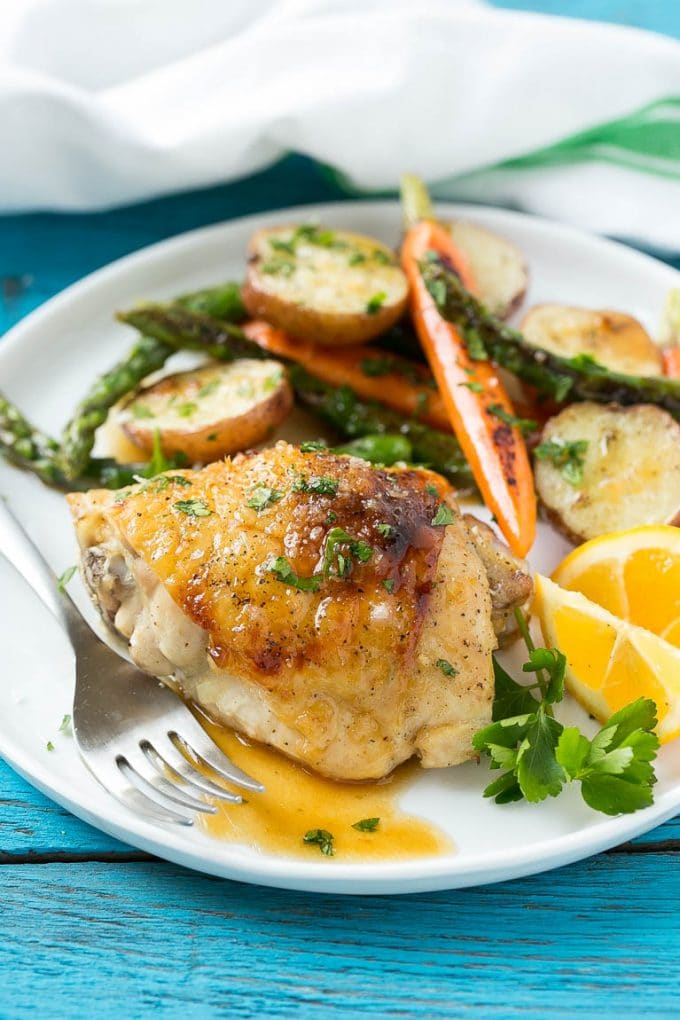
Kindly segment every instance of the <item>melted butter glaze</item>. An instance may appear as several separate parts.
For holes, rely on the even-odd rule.
[[[218,814],[201,817],[201,826],[214,837],[250,847],[255,851],[282,854],[314,860],[322,856],[318,846],[303,844],[303,835],[310,829],[326,829],[334,836],[335,860],[343,861],[400,859],[435,856],[452,850],[452,841],[435,826],[423,819],[405,813],[399,806],[399,800],[420,767],[408,762],[382,781],[362,784],[339,783],[314,774],[270,748],[249,743],[232,731],[216,725],[197,712],[198,718],[211,737],[238,766],[261,781],[267,790],[262,794],[246,794],[247,803],[218,805]],[[351,828],[356,821],[374,817],[381,819],[375,832],[363,832]]]

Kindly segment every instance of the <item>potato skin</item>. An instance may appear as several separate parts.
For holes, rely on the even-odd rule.
[[[506,319],[523,303],[529,280],[529,271],[521,250],[503,237],[468,221],[451,221],[448,225],[452,238],[467,260],[478,287],[478,295],[480,300],[492,314],[499,318]]]
[[[386,331],[404,314],[408,295],[407,280],[389,248],[374,239],[344,231],[320,232],[335,239],[328,245],[319,245],[306,240],[294,240],[299,227],[289,226],[257,231],[251,239],[248,250],[248,272],[243,291],[243,299],[250,316],[261,318],[293,335],[326,346],[343,346],[364,343]],[[384,293],[387,298],[371,314],[366,310],[372,297]],[[271,246],[292,245],[292,255]],[[288,267],[287,271],[265,271],[265,268]]]
[[[211,365],[191,371],[171,375],[140,391],[119,412],[119,421],[126,435],[143,450],[151,454],[155,430],[159,430],[161,450],[167,456],[183,452],[190,463],[207,463],[237,452],[249,449],[266,440],[288,415],[293,405],[293,394],[284,369],[278,362],[244,359],[228,365]],[[186,422],[179,422],[176,407],[196,407],[195,411],[187,415]],[[252,397],[240,398],[236,395],[238,386],[252,385]],[[263,385],[275,372],[277,382],[269,386]],[[148,411],[148,416],[139,417],[139,408]]]
[[[584,458],[582,483],[571,485],[560,469],[548,460],[537,460],[535,464],[535,484],[542,506],[549,520],[572,541],[577,544],[610,532],[650,524],[680,524],[680,425],[665,410],[649,405],[624,407],[586,402],[571,405],[547,422],[540,442],[587,440],[588,446]]]
[[[650,377],[664,375],[661,351],[637,319],[625,313],[604,309],[591,309],[553,304],[542,304],[530,308],[519,327],[528,343],[567,358],[583,354],[589,355],[609,370],[625,374]]]

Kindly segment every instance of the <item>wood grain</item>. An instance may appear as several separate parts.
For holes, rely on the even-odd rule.
[[[475,1017],[617,1017],[627,1013],[656,1018],[678,1016],[677,900],[680,893],[679,858],[605,856],[546,875],[487,888],[403,898],[348,898],[279,892],[206,878],[165,864],[21,866],[0,869],[3,909],[0,921],[0,967],[13,979],[4,983],[0,1012],[4,1018],[93,1016],[118,1017],[148,1017],[151,1007],[161,1017],[274,1017],[349,1016],[359,1010],[373,1017]]]

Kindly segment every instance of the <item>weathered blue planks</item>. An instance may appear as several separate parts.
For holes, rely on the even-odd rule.
[[[275,892],[202,877],[162,864],[1,867],[0,966],[4,975],[0,1013],[4,1019],[91,1016],[143,1018],[151,1012],[162,1017],[281,1017],[346,1016],[361,1011],[373,1017],[508,1017],[641,1016],[667,1018],[678,1015],[677,901],[680,894],[678,857],[612,855],[598,858],[559,872],[488,888],[402,898],[347,898]]]

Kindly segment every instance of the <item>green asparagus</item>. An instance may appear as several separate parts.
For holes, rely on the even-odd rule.
[[[63,476],[56,462],[56,456],[59,450],[59,444],[29,422],[14,404],[0,393],[0,449],[5,457],[16,465],[30,470],[48,484],[57,486],[63,482]]]
[[[73,481],[85,472],[89,462],[97,428],[103,424],[112,406],[120,399],[135,388],[144,378],[161,367],[173,352],[172,347],[147,336],[142,336],[124,358],[98,379],[78,405],[72,418],[63,430],[61,450],[57,456],[57,463],[67,481]]]
[[[290,380],[299,402],[311,409],[340,433],[350,438],[397,433],[410,443],[412,460],[426,465],[450,479],[460,491],[471,491],[474,487],[471,471],[454,436],[431,428],[414,419],[406,418],[398,412],[376,402],[362,400],[347,386],[337,387],[315,378],[299,365],[290,365],[289,370]]]
[[[494,317],[465,289],[456,275],[445,268],[437,258],[420,265],[424,280],[443,317],[458,328],[474,360],[491,360],[535,387],[538,392],[561,401],[589,401],[627,405],[644,403],[660,406],[680,421],[680,380],[662,377],[638,377],[610,371],[585,354],[566,359],[547,351],[530,346],[520,333]]]
[[[177,349],[189,349],[203,353],[218,360],[231,361],[243,358],[268,359],[271,355],[245,336],[242,330],[237,326],[176,304],[144,304],[117,315],[118,319],[157,341]]]
[[[298,364],[289,364],[289,377],[298,401],[313,410],[344,436],[353,439],[368,435],[395,433],[402,435],[410,442],[414,460],[428,465],[451,479],[459,489],[470,489],[473,484],[470,470],[454,435],[434,430],[379,403],[361,400],[348,386],[337,387],[319,380]],[[218,360],[230,360],[243,357],[268,358],[270,354],[245,337],[240,329],[214,320],[207,316],[174,306],[160,305],[146,305],[119,315],[120,320],[175,348],[198,350]]]
[[[99,487],[117,488],[134,483],[134,476],[143,474],[149,467],[145,463],[122,465],[110,458],[94,458],[89,460],[84,475],[73,481],[67,480],[60,468],[57,459],[60,449],[56,441],[31,424],[13,403],[0,394],[0,451],[6,459],[18,466],[35,474],[48,485],[70,489],[74,488],[83,489]]]
[[[390,466],[400,461],[408,463],[414,461],[412,445],[406,437],[397,433],[384,433],[382,434],[368,434],[352,440],[344,444],[333,447],[333,452],[337,454],[350,455],[363,459],[375,464]]]
[[[175,299],[175,303],[189,310],[205,314],[220,320],[232,323],[237,323],[246,319],[247,313],[243,303],[240,284],[233,282],[228,282],[222,285],[190,293]]]

